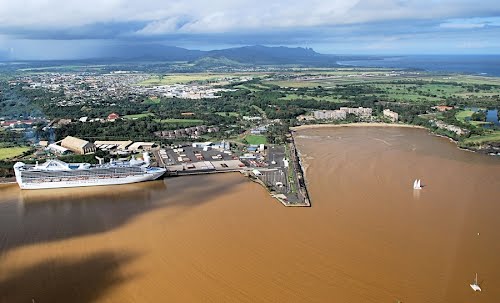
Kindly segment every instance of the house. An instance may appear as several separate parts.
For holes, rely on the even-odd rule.
[[[439,106],[435,106],[431,108],[434,109],[438,111],[443,112],[448,111],[453,109],[453,107],[449,106],[441,105],[437,105]]]
[[[115,113],[112,113],[108,115],[107,120],[111,122],[112,122],[120,118],[119,114]]]

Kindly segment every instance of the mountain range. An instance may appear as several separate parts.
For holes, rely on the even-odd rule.
[[[129,60],[160,61],[185,61],[197,63],[207,64],[207,62],[217,62],[222,61],[229,64],[283,65],[291,64],[298,65],[323,66],[335,66],[337,57],[318,53],[310,48],[294,47],[296,48],[284,47],[272,47],[257,45],[207,51],[195,50],[191,50],[174,46],[168,46],[157,44],[148,44],[146,45],[122,45],[109,47],[103,50],[99,59]]]

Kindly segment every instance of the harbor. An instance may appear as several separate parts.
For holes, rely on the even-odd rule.
[[[313,206],[305,209],[285,208],[270,196],[268,192],[237,173],[220,173],[182,176],[125,185],[43,190],[39,191],[20,190],[17,184],[0,185],[0,253],[0,302],[49,302],[74,301],[78,303],[141,302],[263,302],[263,296],[277,302],[329,302],[333,293],[339,302],[493,302],[500,297],[498,259],[500,240],[498,215],[499,210],[500,166],[496,158],[460,150],[452,143],[420,129],[402,128],[347,128],[298,130],[294,135],[295,144],[301,155]],[[427,186],[415,196],[411,185],[419,177]],[[277,150],[275,158],[287,152],[283,145],[265,150]],[[481,292],[472,290],[476,273]]]
[[[253,181],[263,186],[271,196],[287,207],[311,206],[299,154],[298,154],[293,137],[289,135],[290,140],[284,145],[267,145],[251,146],[247,147],[243,154],[232,150],[229,142],[214,143],[210,142],[197,142],[153,150],[157,165],[166,169],[165,177],[171,177],[206,174],[234,172],[239,172]]]

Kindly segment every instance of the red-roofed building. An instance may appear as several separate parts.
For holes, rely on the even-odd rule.
[[[446,111],[451,110],[454,108],[450,106],[441,105],[436,106],[432,107],[432,108],[441,112],[445,112]]]
[[[116,113],[112,113],[108,115],[107,120],[110,121],[114,121],[120,118],[120,116]]]

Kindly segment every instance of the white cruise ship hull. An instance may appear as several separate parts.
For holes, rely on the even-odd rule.
[[[166,172],[162,169],[157,172],[152,172],[139,175],[116,178],[110,178],[96,179],[98,178],[86,179],[61,181],[43,182],[31,182],[27,183],[23,182],[19,183],[20,189],[51,189],[60,188],[79,187],[94,186],[117,185],[135,183],[154,180],[162,176]]]

